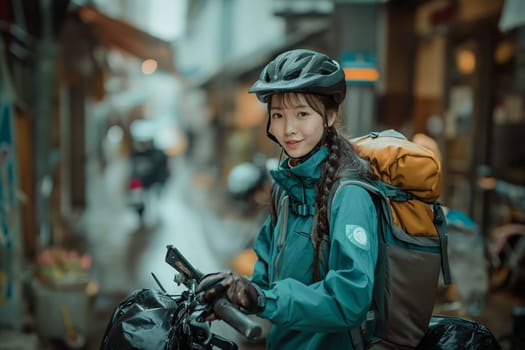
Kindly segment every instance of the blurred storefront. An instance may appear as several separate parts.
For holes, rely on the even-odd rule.
[[[54,70],[57,51],[57,37],[64,19],[69,1],[40,2],[32,1],[7,1],[0,4],[0,24],[2,47],[2,88],[0,92],[0,99],[2,103],[2,118],[1,133],[7,142],[4,154],[9,156],[2,162],[8,176],[2,183],[2,191],[6,196],[1,201],[3,209],[0,214],[2,225],[2,239],[0,245],[0,276],[0,286],[3,296],[0,306],[0,315],[3,321],[2,325],[16,329],[22,326],[23,321],[22,286],[26,264],[25,258],[33,258],[39,238],[49,235],[51,192],[55,162],[56,130],[52,126],[56,121],[55,79]]]
[[[524,221],[523,204],[518,201],[508,199],[518,197],[525,184],[525,146],[522,135],[525,127],[525,116],[523,108],[523,85],[521,56],[522,28],[515,26],[507,30],[501,30],[503,6],[509,7],[518,2],[508,1],[428,1],[418,6],[413,18],[413,32],[410,37],[408,55],[412,68],[407,72],[411,79],[408,83],[408,122],[413,133],[422,132],[429,134],[438,140],[442,152],[445,174],[442,200],[449,206],[470,214],[480,226],[487,237],[491,229],[510,220]],[[508,193],[494,191],[482,181],[487,177],[509,184]],[[512,218],[504,214],[507,210],[517,215]],[[395,52],[392,48],[390,57],[395,57]],[[520,17],[523,13],[515,12],[515,16]]]
[[[2,224],[0,238],[0,315],[9,315],[0,319],[9,321],[7,325],[18,329],[25,315],[21,311],[20,299],[22,280],[29,277],[21,271],[29,273],[40,252],[51,246],[67,246],[71,244],[74,222],[86,205],[88,168],[91,159],[98,156],[95,152],[102,132],[97,125],[109,128],[115,121],[110,113],[102,113],[102,118],[96,118],[95,107],[104,103],[115,91],[122,93],[129,89],[130,74],[128,70],[130,60],[140,74],[140,62],[150,60],[149,74],[157,69],[173,80],[176,74],[171,43],[147,33],[123,20],[107,16],[93,6],[79,6],[70,1],[25,0],[21,1],[3,1],[0,6],[0,32],[2,73],[0,94],[2,149],[2,169],[6,169],[1,185],[0,218]],[[117,107],[127,116],[133,113],[136,102],[135,96],[127,96],[124,103]],[[117,65],[110,57],[122,57]],[[108,88],[112,83],[118,85],[113,90]]]

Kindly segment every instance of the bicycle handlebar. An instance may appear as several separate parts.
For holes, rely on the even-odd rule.
[[[213,309],[216,315],[231,326],[236,330],[247,338],[253,340],[261,336],[262,332],[262,328],[244,313],[235,307],[225,298],[220,298],[213,304]],[[199,270],[195,269],[176,247],[168,244],[165,261],[182,275],[183,279],[182,283],[189,287],[192,285],[192,281],[196,281],[199,282],[204,276]]]
[[[244,313],[238,309],[233,306],[226,298],[220,298],[214,303],[213,307],[215,314],[247,338],[251,340],[255,340],[259,338],[262,333],[262,329],[260,325],[255,322]]]

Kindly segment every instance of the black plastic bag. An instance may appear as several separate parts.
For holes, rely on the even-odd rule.
[[[501,346],[487,327],[474,321],[452,316],[433,315],[429,324],[429,328],[417,349],[420,350],[448,350],[455,349],[478,350],[500,350]]]
[[[173,316],[177,307],[177,303],[172,297],[161,291],[153,289],[142,289],[135,291],[117,306],[114,311],[105,332],[101,345],[101,350],[126,349],[165,349],[168,341],[168,337],[172,324]]]

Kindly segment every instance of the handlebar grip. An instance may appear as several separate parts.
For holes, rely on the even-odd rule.
[[[255,322],[246,314],[241,311],[233,306],[226,298],[219,298],[214,304],[213,308],[216,315],[250,340],[254,340],[259,339],[262,333],[262,329],[260,325]]]

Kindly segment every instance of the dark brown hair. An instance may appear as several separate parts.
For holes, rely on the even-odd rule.
[[[335,102],[331,96],[308,94],[303,94],[307,104],[325,119],[326,136],[324,141],[329,151],[328,156],[322,164],[322,174],[317,186],[317,195],[315,204],[317,216],[317,224],[314,237],[315,253],[312,267],[313,269],[313,280],[318,282],[321,278],[320,267],[321,244],[322,240],[330,241],[330,237],[329,218],[328,219],[327,206],[330,192],[335,182],[342,177],[349,177],[353,176],[368,180],[373,179],[374,176],[365,160],[358,156],[348,138],[342,133],[338,129],[335,125],[328,127],[327,122],[327,118],[328,112],[335,111],[339,114],[335,123],[343,121],[340,111],[340,105]],[[285,106],[290,105],[297,97],[297,93],[288,92],[283,94],[279,94],[279,102]],[[268,104],[268,113],[270,110],[272,101],[272,97]],[[272,208],[272,215],[276,215],[276,208]]]

